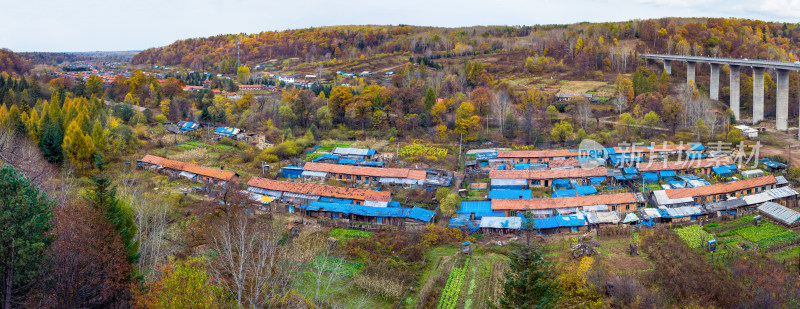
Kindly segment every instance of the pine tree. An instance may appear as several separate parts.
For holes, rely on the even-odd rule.
[[[120,199],[116,197],[116,188],[112,183],[105,170],[105,163],[101,154],[95,154],[95,167],[99,171],[91,176],[94,187],[87,199],[95,209],[105,213],[105,217],[113,226],[115,231],[121,235],[122,241],[127,251],[127,258],[130,263],[135,263],[139,257],[139,241],[135,239],[138,228],[135,224],[133,210]]]
[[[63,140],[63,133],[59,125],[51,121],[46,121],[42,130],[42,134],[39,142],[39,146],[45,159],[49,162],[55,164],[62,164],[64,157],[62,146]]]
[[[555,307],[559,297],[558,287],[555,276],[555,271],[550,263],[545,260],[539,248],[532,246],[523,246],[518,251],[510,253],[509,270],[505,273],[506,279],[503,288],[504,295],[500,298],[500,308],[535,308],[539,309]]]
[[[24,293],[26,289],[37,279],[45,258],[45,253],[52,240],[52,236],[49,232],[52,228],[51,217],[55,202],[47,198],[46,194],[38,190],[36,186],[10,165],[5,165],[0,171],[0,227],[0,299],[2,299],[2,308],[12,308],[12,299]]]

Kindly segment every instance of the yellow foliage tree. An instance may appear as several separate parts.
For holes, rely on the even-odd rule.
[[[67,155],[74,164],[81,166],[83,163],[88,161],[95,152],[94,144],[91,137],[87,134],[85,134],[77,121],[72,121],[68,127],[65,134],[62,146]]]

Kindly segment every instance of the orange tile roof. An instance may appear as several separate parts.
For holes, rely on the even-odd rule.
[[[549,168],[563,167],[580,166],[580,162],[578,158],[571,158],[554,160],[550,160],[548,163]]]
[[[417,170],[398,168],[380,168],[345,165],[310,162],[305,164],[304,170],[315,171],[351,175],[360,175],[374,177],[408,178],[411,179],[425,179],[427,175],[427,172],[423,170]]]
[[[492,200],[492,210],[523,210],[550,209],[570,207],[578,207],[596,205],[612,205],[636,203],[636,199],[633,193],[617,193],[619,194],[598,195],[550,198],[524,199],[498,199]]]
[[[224,180],[230,180],[237,174],[234,172],[200,166],[192,164],[151,155],[146,155],[141,161],[143,162],[162,166],[166,168],[193,173],[199,175]]]
[[[248,186],[252,186],[268,190],[297,193],[300,194],[352,199],[359,200],[382,201],[385,202],[391,201],[391,193],[387,191],[376,191],[351,188],[338,187],[326,185],[303,183],[299,183],[271,180],[258,177],[253,177],[247,182]]]
[[[726,194],[745,189],[754,188],[776,183],[777,181],[775,177],[771,175],[737,181],[730,183],[717,184],[697,187],[676,189],[665,190],[668,197],[672,199],[691,197],[696,197],[713,195]]]
[[[494,179],[551,179],[574,178],[585,178],[592,177],[607,176],[607,169],[600,167],[592,169],[588,169],[588,170],[580,168],[545,170],[491,170],[489,174],[489,178]]]
[[[506,151],[498,151],[498,158],[534,158],[557,157],[575,157],[583,155],[588,155],[588,152],[575,152],[565,149],[559,150],[528,150]]]
[[[718,158],[695,160],[690,160],[686,159],[679,161],[657,162],[647,162],[638,164],[638,168],[641,172],[671,170],[680,170],[712,167],[733,164],[733,160],[729,157],[724,157],[722,158]]]
[[[639,153],[660,152],[685,151],[689,151],[693,148],[691,144],[666,144],[668,145],[660,144],[656,144],[651,149],[649,145],[638,145],[634,147],[615,147],[614,149],[616,153]]]

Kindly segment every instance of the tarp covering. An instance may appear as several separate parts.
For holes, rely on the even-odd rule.
[[[570,186],[569,179],[557,179],[552,181],[552,186],[555,188],[566,188]]]
[[[728,177],[732,175],[732,173],[730,170],[727,166],[714,166],[716,167],[712,167],[712,172],[716,174],[724,177]]]
[[[634,223],[639,221],[639,219],[637,215],[633,213],[628,213],[622,222],[623,223]]]
[[[645,172],[641,174],[642,180],[645,183],[654,183],[658,182],[658,177],[657,173],[653,172]]]
[[[599,184],[605,181],[606,179],[606,177],[592,177],[591,179],[590,177],[590,182],[592,185]]]
[[[436,212],[416,207],[412,208],[373,207],[349,204],[331,203],[326,203],[316,201],[301,207],[309,211],[324,211],[345,214],[351,214],[370,217],[391,217],[408,218],[427,222],[431,220]]]
[[[505,229],[520,229],[522,225],[522,218],[518,217],[482,217],[480,224],[480,228]]]

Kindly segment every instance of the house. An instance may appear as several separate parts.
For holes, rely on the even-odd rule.
[[[737,125],[733,127],[742,132],[743,136],[751,139],[753,138],[757,138],[758,136],[758,130],[745,125]]]
[[[757,210],[759,213],[770,218],[778,223],[787,227],[792,228],[800,226],[800,212],[795,211],[784,206],[777,204],[778,203],[767,202],[758,207]]]
[[[742,199],[748,207],[757,207],[754,205],[759,205],[766,202],[773,202],[788,207],[797,207],[798,203],[798,192],[794,189],[790,187],[779,187],[742,197]]]
[[[172,178],[182,177],[192,181],[196,181],[208,184],[221,185],[225,185],[228,183],[238,183],[239,174],[221,169],[210,168],[150,155],[146,155],[145,157],[137,161],[138,166],[150,170],[163,173]]]
[[[351,181],[368,184],[372,183],[408,185],[416,185],[420,186],[424,185],[427,175],[426,170],[417,170],[398,168],[382,168],[334,164],[310,162],[305,164],[303,177],[307,177],[305,172],[318,172],[314,177],[331,178],[346,181]]]
[[[238,87],[241,92],[251,92],[264,89],[265,87],[264,85],[254,84],[250,85],[239,85],[239,87]]]
[[[214,132],[214,135],[221,137],[235,138],[241,131],[241,130],[237,128],[225,127],[217,127]]]
[[[247,191],[252,194],[254,199],[260,196],[270,196],[275,198],[282,202],[290,204],[293,206],[306,205],[314,201],[333,201],[343,203],[349,203],[374,207],[389,207],[391,200],[391,193],[387,191],[378,191],[305,183],[291,182],[271,180],[258,177],[253,177],[247,182],[248,187]],[[294,207],[289,207],[289,213],[294,212]]]
[[[575,96],[584,97],[592,103],[599,102],[599,99],[595,98],[593,94],[587,93],[558,93],[554,99],[557,102],[568,101],[573,97]]]
[[[726,183],[679,189],[672,189],[664,190],[667,198],[672,199],[692,198],[698,204],[702,204],[720,201],[735,197],[741,197],[774,188],[774,186],[777,181],[774,176],[769,175],[760,177]]]
[[[585,169],[579,168],[577,169],[534,170],[493,170],[488,173],[493,185],[496,179],[501,179],[516,180],[515,183],[518,186],[523,184],[527,187],[535,187],[564,186],[568,187],[572,184],[577,184],[582,185],[591,183],[590,179],[597,177],[608,177],[608,171],[604,168]]]
[[[527,211],[531,211],[535,217],[547,217],[562,214],[572,214],[578,211],[599,211],[603,210],[608,211],[618,211],[623,212],[634,211],[644,206],[645,200],[642,196],[638,196],[632,193],[620,193],[616,194],[548,198],[526,199],[500,199],[492,200],[492,211],[502,211],[508,216],[513,216]]]
[[[593,227],[597,228],[601,226],[613,225],[617,225],[620,221],[619,217],[618,212],[614,211],[603,211],[599,212],[589,211],[584,211],[583,214],[585,218],[587,224],[590,228]]]

